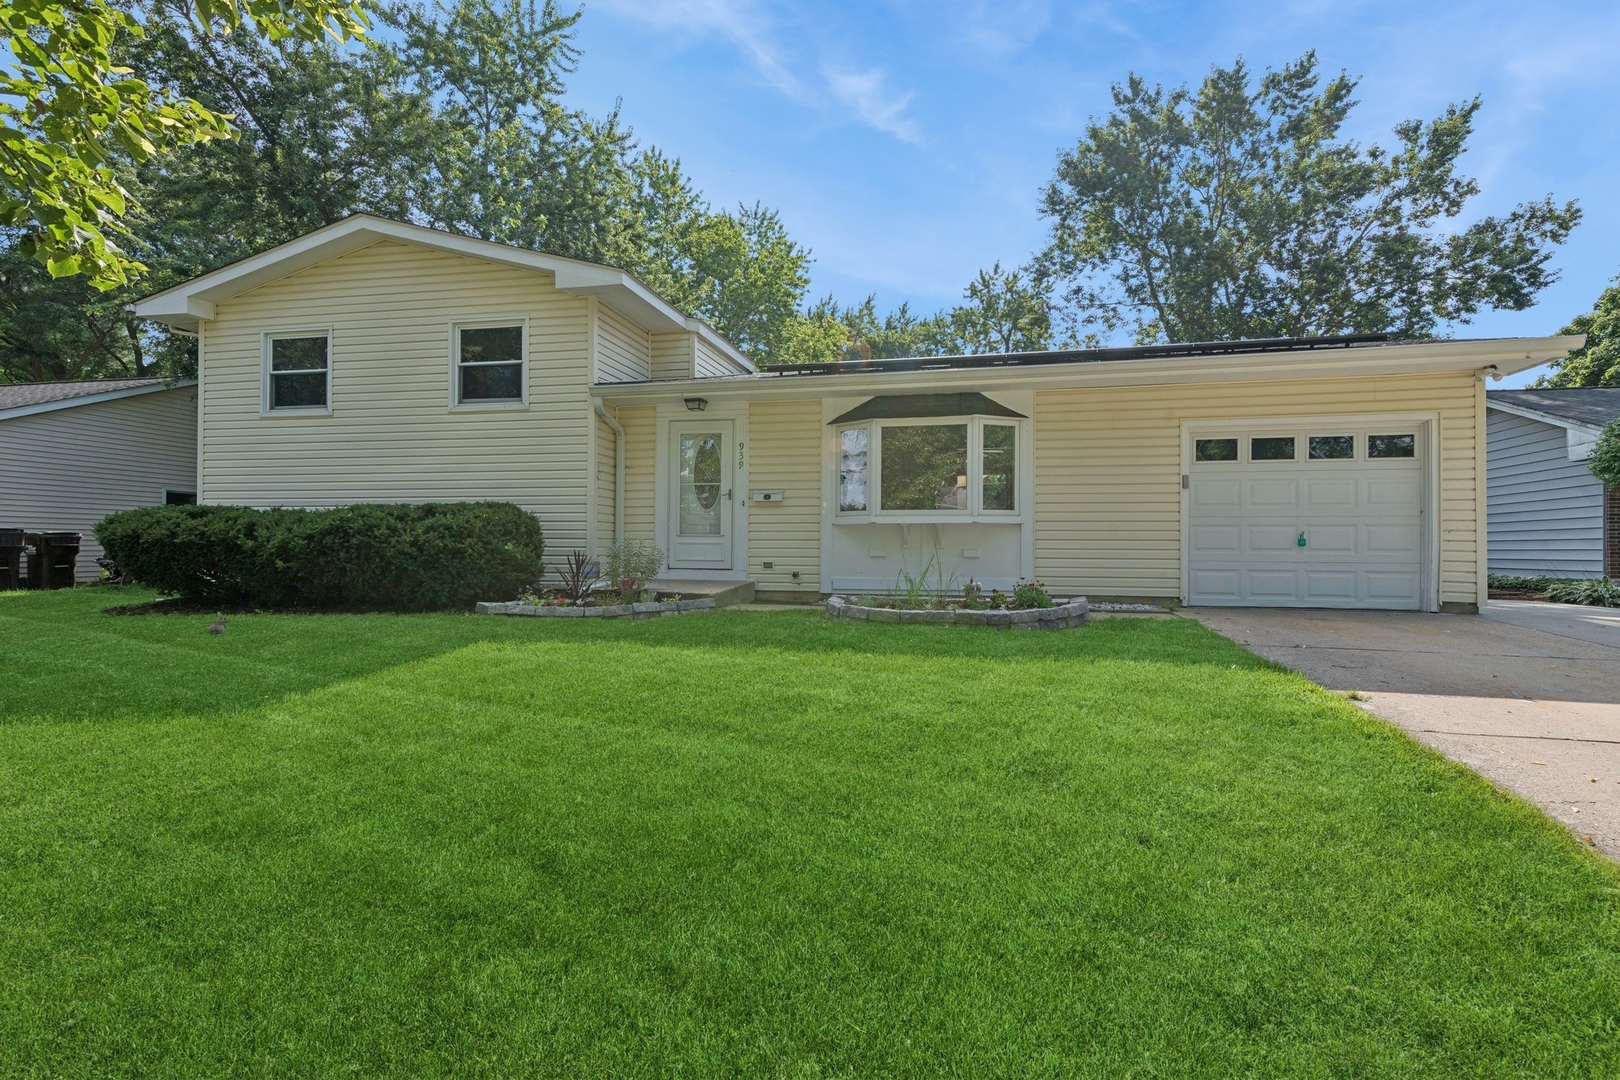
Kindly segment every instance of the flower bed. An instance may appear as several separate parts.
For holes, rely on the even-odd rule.
[[[871,607],[853,603],[841,596],[831,596],[824,605],[828,617],[884,622],[987,626],[992,628],[1025,630],[1040,629],[1054,630],[1079,626],[1087,620],[1090,608],[1085,597],[1079,597],[1059,603],[1052,607],[1017,609],[973,609],[957,607],[938,609],[899,609],[891,607]]]
[[[543,605],[527,604],[520,601],[502,602],[479,602],[474,610],[479,614],[575,618],[587,617],[639,619],[682,614],[689,612],[715,609],[716,601],[711,597],[641,602],[630,604],[587,606],[547,604]]]

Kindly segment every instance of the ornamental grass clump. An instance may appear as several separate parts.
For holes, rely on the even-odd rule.
[[[652,599],[648,584],[664,567],[665,554],[656,546],[647,540],[619,540],[608,547],[606,555],[607,580],[624,605]]]
[[[1556,581],[1546,589],[1546,597],[1553,602],[1591,606],[1620,607],[1620,584],[1606,577],[1591,579],[1571,579]]]

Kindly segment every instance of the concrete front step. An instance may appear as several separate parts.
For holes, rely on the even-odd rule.
[[[650,588],[661,593],[678,593],[687,598],[713,598],[717,607],[725,607],[752,601],[756,591],[756,584],[752,581],[720,580],[688,580],[669,578],[657,578],[648,583]]]

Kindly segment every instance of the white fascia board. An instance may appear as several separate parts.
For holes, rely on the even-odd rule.
[[[1071,388],[1387,376],[1443,372],[1514,373],[1567,354],[1571,337],[1428,342],[1322,350],[951,369],[927,371],[775,376],[766,373],[744,376],[599,385],[592,390],[606,399],[625,404],[648,403],[698,396],[783,399],[905,392]]]
[[[262,253],[134,302],[128,309],[137,316],[195,332],[199,320],[212,320],[216,303],[300,271],[382,241],[397,241],[552,275],[559,290],[575,295],[596,295],[648,330],[688,329],[688,318],[632,275],[619,269],[367,215],[355,215]]]
[[[147,394],[196,386],[196,381],[184,381],[171,384],[160,383],[148,386],[132,387],[0,410],[0,421],[56,411],[64,409],[139,396]]]

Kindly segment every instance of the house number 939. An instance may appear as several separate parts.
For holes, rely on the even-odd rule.
[[[739,469],[743,467],[744,461],[744,443],[739,440],[738,447],[738,459],[737,466]]]

